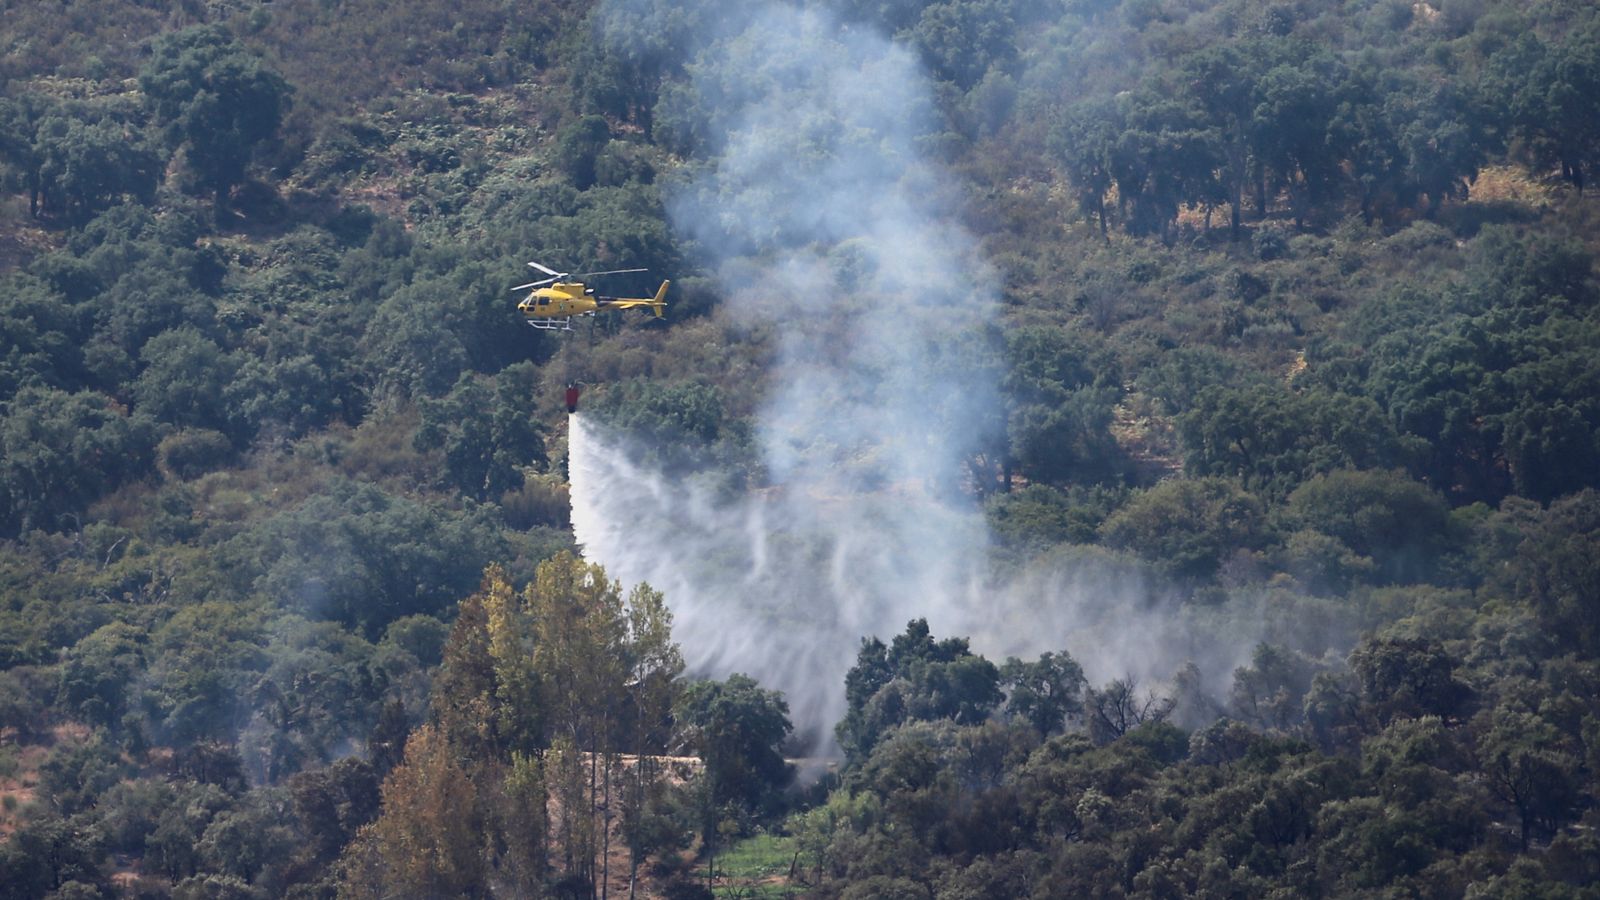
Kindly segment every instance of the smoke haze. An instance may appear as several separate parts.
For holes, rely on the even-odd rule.
[[[844,712],[843,679],[865,635],[892,638],[913,618],[926,617],[936,636],[971,635],[976,650],[996,658],[1068,648],[1093,677],[1165,678],[1195,653],[1199,638],[1142,579],[1103,561],[1052,565],[1001,586],[988,574],[988,531],[970,492],[961,490],[963,459],[1004,421],[991,369],[971,365],[971,349],[997,315],[997,280],[958,221],[947,177],[918,149],[937,129],[928,84],[912,52],[860,27],[845,27],[822,13],[775,6],[741,9],[739,22],[688,66],[690,89],[675,99],[700,132],[706,162],[672,192],[669,204],[675,226],[719,280],[726,315],[777,335],[774,387],[759,415],[758,437],[771,487],[731,501],[692,479],[673,481],[630,462],[629,447],[579,415],[572,418],[570,453],[574,529],[586,555],[626,583],[645,581],[664,591],[675,612],[675,634],[692,669],[715,677],[745,671],[787,695],[797,726],[821,737]],[[1215,663],[1227,674],[1254,638],[1238,634]]]

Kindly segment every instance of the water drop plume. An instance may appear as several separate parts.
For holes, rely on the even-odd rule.
[[[898,633],[910,618],[925,616],[946,635],[972,623],[960,611],[976,593],[977,555],[961,545],[983,546],[981,522],[913,490],[826,495],[802,485],[785,485],[734,498],[724,497],[710,479],[670,479],[631,460],[622,440],[606,436],[582,415],[571,419],[569,450],[574,532],[586,556],[606,564],[609,574],[629,583],[644,581],[665,592],[674,611],[674,630],[692,671],[721,676],[741,671],[785,692],[796,724],[821,740],[843,711],[843,680],[864,635]]]
[[[637,462],[639,450],[581,414],[570,421],[573,526],[584,553],[626,582],[646,581],[665,592],[675,612],[675,631],[692,669],[714,676],[744,671],[785,692],[797,724],[822,741],[844,710],[843,679],[865,635],[889,638],[923,616],[938,636],[973,635],[975,649],[994,655],[1071,649],[1094,673],[1168,675],[1191,636],[1152,618],[1138,641],[1078,629],[1080,621],[1132,623],[1159,604],[1152,589],[1091,565],[998,585],[988,572],[988,534],[964,465],[979,448],[1003,438],[1004,415],[992,363],[998,280],[960,219],[958,183],[925,153],[943,131],[924,72],[911,51],[861,26],[844,24],[820,10],[744,3],[715,16],[693,3],[685,15],[715,32],[699,35],[700,52],[683,67],[687,79],[657,106],[658,125],[697,147],[699,159],[668,190],[668,212],[697,262],[716,277],[724,299],[719,315],[774,337],[772,385],[756,421],[766,480],[745,496],[729,497],[708,479],[670,478]],[[649,3],[612,3],[600,21],[637,25],[662,11]]]

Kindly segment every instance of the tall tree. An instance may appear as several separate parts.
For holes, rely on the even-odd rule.
[[[1331,55],[1323,54],[1296,64],[1282,64],[1266,71],[1256,83],[1252,127],[1259,136],[1260,163],[1274,171],[1279,181],[1288,186],[1296,224],[1301,223],[1314,202],[1328,198],[1338,177],[1342,149],[1330,140],[1329,126],[1335,115],[1335,91],[1343,78],[1342,68]]]
[[[1236,240],[1240,233],[1244,191],[1253,171],[1259,170],[1259,164],[1254,166],[1254,84],[1259,66],[1264,63],[1259,54],[1236,44],[1222,44],[1197,53],[1186,60],[1180,77],[1183,90],[1203,112],[1206,121],[1215,132],[1221,165],[1218,169],[1224,201],[1230,205],[1230,235]]]
[[[1106,198],[1114,183],[1112,171],[1112,155],[1118,136],[1124,128],[1120,111],[1116,103],[1108,101],[1086,101],[1074,105],[1065,112],[1051,137],[1053,147],[1065,166],[1067,176],[1076,189],[1079,211],[1097,222],[1102,238],[1108,238]]]
[[[623,801],[623,832],[629,851],[629,889],[631,898],[643,858],[663,840],[658,818],[650,814],[652,803],[660,794],[664,775],[655,760],[655,750],[664,746],[669,737],[663,730],[670,717],[684,663],[677,645],[670,640],[671,613],[663,594],[643,584],[636,586],[628,598],[629,641],[626,658],[632,700],[630,746],[634,757],[632,776],[625,781]]]
[[[769,806],[778,791],[793,775],[779,748],[792,729],[787,704],[778,692],[762,689],[754,679],[738,673],[724,681],[700,681],[687,686],[678,700],[674,713],[687,744],[703,762],[703,781],[698,788],[703,843],[712,859],[726,819],[741,812],[748,814]]]
[[[609,887],[605,842],[609,841],[611,812],[610,793],[619,726],[626,712],[628,637],[626,611],[619,584],[608,580],[603,569],[563,552],[541,564],[525,598],[532,625],[533,667],[547,701],[551,739],[564,741],[575,752],[587,753],[588,789],[581,806],[565,805],[564,814],[572,824],[563,828],[567,845],[564,851],[579,875],[605,892]]]
[[[360,830],[344,858],[343,896],[377,898],[394,896],[489,897],[483,838],[484,815],[476,782],[460,760],[460,749],[451,745],[442,730],[426,724],[407,741],[404,763],[392,772],[382,788],[382,816]]]

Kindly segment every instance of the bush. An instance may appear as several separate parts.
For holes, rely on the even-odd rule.
[[[1291,229],[1279,224],[1264,224],[1256,229],[1252,235],[1252,248],[1256,256],[1263,261],[1268,261],[1282,258],[1288,255],[1290,250]]]
[[[194,479],[205,473],[224,467],[234,459],[234,449],[231,441],[222,433],[211,429],[197,428],[177,431],[162,439],[156,449],[158,468],[165,479],[185,481]]]
[[[1169,574],[1182,579],[1212,577],[1224,558],[1238,549],[1258,546],[1265,518],[1261,501],[1232,482],[1221,478],[1196,479],[1176,479],[1165,481],[1135,497],[1105,521],[1100,530],[1106,544],[1117,549],[1128,549],[1162,566]]]
[[[1368,471],[1340,470],[1312,478],[1289,495],[1286,512],[1288,519],[1297,525],[1334,537],[1357,555],[1371,559],[1382,577],[1392,580],[1411,580],[1433,570],[1439,553],[1450,544],[1449,507],[1440,494],[1396,471]],[[1311,553],[1303,538],[1298,546],[1307,557],[1327,556],[1326,551]],[[1360,568],[1359,561],[1340,561],[1334,569]]]
[[[524,530],[539,526],[565,528],[569,526],[570,512],[569,488],[553,478],[533,478],[525,481],[521,487],[505,493],[499,501],[507,525],[518,530]]]

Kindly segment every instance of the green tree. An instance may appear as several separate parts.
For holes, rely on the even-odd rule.
[[[389,405],[423,396],[438,396],[447,393],[468,366],[467,348],[454,330],[439,327],[445,317],[439,307],[438,292],[446,286],[432,279],[405,286],[380,303],[369,321],[360,349],[373,381],[371,392],[377,405]]]
[[[380,809],[380,778],[369,763],[354,757],[348,757],[327,767],[298,773],[287,781],[292,810],[299,824],[297,832],[302,842],[300,853],[315,865],[325,864],[337,858],[342,849],[351,842],[359,829],[378,816]],[[403,749],[395,752],[396,758],[403,758]]]
[[[1115,405],[1122,395],[1115,363],[1108,355],[1073,333],[1055,327],[1027,326],[1006,334],[1007,367],[1002,386],[1009,400],[1008,426],[1010,454],[1021,473],[1031,479],[1055,484],[1095,482],[1114,479],[1123,467],[1121,454],[1109,430]]]
[[[1236,668],[1229,700],[1232,711],[1245,721],[1262,728],[1286,730],[1297,724],[1303,717],[1304,699],[1315,673],[1313,665],[1296,653],[1267,643],[1258,643],[1253,652],[1250,666]]]
[[[1580,408],[1570,405],[1562,399],[1550,404],[1532,403],[1519,406],[1499,418],[1506,463],[1511,471],[1513,489],[1521,496],[1547,502],[1578,487],[1592,486],[1600,469],[1600,445],[1594,423]]]
[[[69,884],[99,883],[101,861],[104,857],[103,836],[95,829],[77,827],[74,821],[46,813],[33,819],[17,830],[0,850],[0,883],[10,895],[19,898],[45,897]]]
[[[69,221],[80,225],[126,196],[148,203],[152,200],[164,163],[131,125],[104,116],[92,122],[64,109],[40,119],[36,127],[33,152],[38,166],[35,178],[41,211],[64,212]]]
[[[453,746],[459,746],[472,758],[492,758],[512,743],[503,733],[507,721],[523,721],[523,717],[501,711],[497,705],[504,692],[497,689],[495,663],[489,649],[488,615],[485,601],[489,590],[509,590],[509,584],[495,584],[492,570],[482,590],[461,601],[452,627],[442,649],[442,658],[432,682],[432,698],[429,704],[429,719]]]
[[[60,700],[94,725],[113,727],[120,723],[127,703],[127,691],[144,668],[147,633],[126,623],[111,623],[100,628],[77,643],[66,657],[61,673]]]
[[[1475,179],[1486,158],[1489,142],[1481,118],[1462,89],[1451,79],[1437,79],[1413,75],[1395,87],[1388,99],[1391,119],[1402,124],[1396,129],[1408,179],[1418,193],[1428,198],[1427,215],[1435,215],[1444,200],[1466,199],[1469,184]]]
[[[471,591],[490,559],[504,555],[504,538],[486,511],[453,517],[436,508],[365,485],[342,481],[302,503],[260,521],[226,541],[218,550],[229,566],[230,578],[240,592],[259,591],[285,608],[315,619],[330,619],[363,628],[370,637],[376,639],[391,621],[408,615],[436,613]]]
[[[1380,576],[1389,581],[1421,580],[1434,569],[1439,555],[1452,544],[1449,510],[1443,496],[1399,472],[1339,470],[1314,477],[1290,494],[1285,512],[1292,523],[1332,536],[1356,554],[1374,560]]]
[[[1017,53],[1013,38],[1017,30],[1012,16],[1013,4],[1007,0],[947,0],[924,5],[917,23],[908,30],[908,37],[936,77],[953,83],[963,91],[972,89],[992,67],[1006,65]]]
[[[104,396],[90,392],[69,393],[51,388],[28,388],[17,393],[0,419],[0,531],[11,535],[33,528],[56,530],[67,524],[62,517],[77,513],[106,492],[152,472],[155,437],[153,423],[143,415],[126,415]]]
[[[1065,491],[1041,484],[1031,484],[1011,492],[992,495],[985,504],[986,517],[999,545],[1027,556],[1061,543],[1091,544],[1095,542],[1099,525],[1124,498],[1127,491],[1119,487],[1094,486],[1086,488],[1075,486]]]
[[[505,839],[505,848],[497,862],[497,868],[502,878],[507,879],[518,897],[536,897],[542,893],[548,872],[548,789],[543,770],[537,758],[513,751],[496,799],[489,812],[494,818],[494,828]]]
[[[38,121],[48,107],[47,101],[36,95],[25,94],[19,97],[0,97],[0,163],[4,163],[4,183],[8,189],[21,190],[29,194],[30,217],[37,217],[40,209],[39,161],[33,139]]]
[[[778,692],[762,689],[754,679],[736,673],[724,681],[699,681],[686,686],[674,707],[674,716],[687,743],[702,760],[711,801],[716,807],[732,803],[751,810],[765,808],[775,800],[775,793],[787,784],[793,774],[779,748],[792,730],[786,702]]]
[[[1102,238],[1108,238],[1107,196],[1114,183],[1112,155],[1118,136],[1124,128],[1117,104],[1107,101],[1083,101],[1068,108],[1052,133],[1051,144],[1066,166],[1066,174],[1076,189],[1079,212],[1097,222]]]
[[[1498,590],[1529,602],[1560,646],[1574,649],[1588,657],[1600,651],[1600,608],[1595,599],[1600,596],[1600,492],[1590,489],[1553,502],[1548,509],[1535,513],[1516,530],[1509,556],[1492,574],[1491,583]]]
[[[93,808],[101,794],[128,776],[130,769],[128,762],[123,759],[119,748],[108,740],[109,734],[102,730],[94,733],[86,740],[56,747],[39,766],[39,794],[44,798],[49,809],[63,816],[72,816]]]
[[[555,151],[557,165],[577,190],[586,190],[596,183],[596,159],[611,138],[610,128],[603,116],[589,115],[580,118],[564,126],[557,134]]]
[[[846,675],[847,712],[835,729],[835,735],[851,760],[864,758],[890,730],[908,721],[951,719],[960,724],[976,724],[985,720],[1004,698],[999,685],[1001,671],[985,658],[971,653],[966,638],[932,639],[926,619],[915,619],[887,646],[877,638],[863,639],[856,663]]]
[[[1240,234],[1244,192],[1254,172],[1261,172],[1261,166],[1255,159],[1255,81],[1261,66],[1267,63],[1266,55],[1255,48],[1232,43],[1222,43],[1186,57],[1179,77],[1183,91],[1203,113],[1204,119],[1213,130],[1217,155],[1217,170],[1221,188],[1219,198],[1230,206],[1230,236],[1236,240]]]
[[[367,736],[378,715],[382,686],[374,674],[373,649],[367,642],[328,622],[306,622],[290,619],[279,625],[267,650],[271,661],[252,685],[253,716],[239,737],[239,748],[254,782],[275,784],[305,766],[329,763],[351,742]]]
[[[87,337],[87,324],[81,310],[74,307],[38,278],[18,273],[0,280],[0,341],[10,348],[0,359],[0,398],[10,398],[22,387],[29,385],[71,389],[82,387],[87,381],[82,343]]]
[[[1365,355],[1366,390],[1388,413],[1398,430],[1415,435],[1421,472],[1431,484],[1449,489],[1457,500],[1497,502],[1514,488],[1544,500],[1594,483],[1595,428],[1600,422],[1600,409],[1591,400],[1600,376],[1587,347],[1595,327],[1588,312],[1594,301],[1591,254],[1568,240],[1518,234],[1499,227],[1485,229],[1471,247],[1461,289],[1430,296],[1402,290],[1365,307],[1350,319],[1349,331],[1370,343]]]
[[[489,604],[491,645],[499,683],[509,691],[529,683],[543,702],[543,742],[558,751],[547,756],[547,777],[563,811],[560,830],[554,829],[569,875],[581,883],[600,884],[609,873],[606,846],[610,838],[610,807],[613,765],[619,746],[618,726],[625,714],[627,621],[620,584],[606,578],[604,570],[563,552],[541,564],[522,601],[531,629],[520,639],[513,630],[512,608],[508,598],[503,615]],[[525,640],[533,649],[525,664],[513,657],[513,649]]]
[[[1186,463],[1194,474],[1237,478],[1252,489],[1286,493],[1311,475],[1343,467],[1366,468],[1404,463],[1407,447],[1376,403],[1364,397],[1318,390],[1295,392],[1272,383],[1238,387],[1221,385],[1206,387],[1193,394],[1192,405],[1178,416],[1178,430],[1186,450]]]
[[[155,120],[164,129],[169,146],[182,148],[200,187],[212,193],[219,214],[226,206],[229,191],[244,179],[248,164],[257,147],[275,136],[289,105],[292,88],[276,73],[264,67],[260,58],[243,47],[225,27],[202,24],[157,39],[149,62],[140,72],[139,83]]]
[[[235,358],[190,326],[164,332],[150,339],[139,352],[143,369],[132,387],[138,409],[159,421],[179,426],[237,432],[246,423],[236,423],[224,401],[224,391],[235,376],[238,365]]]
[[[670,615],[661,594],[641,584],[624,596],[618,583],[607,579],[603,569],[563,552],[540,564],[533,580],[521,594],[514,591],[503,568],[488,567],[478,592],[463,601],[435,679],[431,713],[438,732],[474,764],[475,778],[489,778],[498,788],[484,794],[491,826],[503,827],[489,860],[526,885],[545,874],[546,837],[561,856],[563,877],[574,883],[608,885],[610,839],[617,807],[631,808],[659,790],[661,772],[649,758],[664,751],[668,715],[683,662],[670,636]],[[637,867],[654,838],[631,830],[639,823],[625,819],[622,829]],[[536,793],[556,798],[556,813],[548,820],[521,807]],[[637,754],[630,772],[618,763],[624,750]],[[517,832],[524,827],[537,829],[537,835]]]
[[[1552,835],[1575,817],[1579,802],[1579,759],[1556,729],[1536,715],[1500,707],[1486,712],[1482,735],[1478,743],[1482,770],[1495,794],[1513,807],[1518,817],[1521,848],[1525,853],[1534,835]]]
[[[270,789],[248,793],[232,810],[221,812],[208,823],[197,844],[202,866],[207,870],[238,881],[239,885],[261,884],[267,870],[282,865],[282,861],[291,856],[296,844],[296,836],[290,829],[291,822],[280,795]]]
[[[259,611],[247,612],[217,595],[205,601],[185,606],[152,633],[143,685],[143,711],[149,716],[157,737],[178,746],[228,739],[230,748],[244,722],[240,717],[241,707],[248,701],[251,686],[260,671],[266,667],[264,623]]]
[[[1133,497],[1101,525],[1102,539],[1112,547],[1130,550],[1152,561],[1177,578],[1202,579],[1213,576],[1226,557],[1237,550],[1259,546],[1264,525],[1264,510],[1259,499],[1224,478],[1167,480]]]
[[[503,373],[492,386],[473,376],[463,376],[448,396],[438,401],[422,400],[421,423],[414,442],[419,449],[443,448],[449,479],[466,494],[477,499],[496,497],[523,485],[523,466],[545,464],[544,444],[534,421],[525,413],[529,398],[519,390],[520,384],[531,379],[514,377],[517,373]]]
[[[704,3],[678,3],[655,0],[626,9],[597,6],[589,11],[586,32],[591,37],[577,46],[571,77],[581,112],[595,112],[639,125],[647,137],[657,140],[655,126],[662,93],[681,83],[678,78],[685,63],[719,34],[728,33],[747,12]]]
[[[1031,724],[1042,739],[1060,732],[1070,719],[1081,715],[1083,711],[1082,696],[1086,681],[1080,665],[1064,651],[1060,653],[1046,652],[1032,663],[1009,657],[1000,669],[1001,684],[1008,688],[1007,709]]]
[[[1402,207],[1410,208],[1415,203],[1415,187],[1406,180],[1405,161],[1396,126],[1382,101],[1388,82],[1397,76],[1393,69],[1383,69],[1374,64],[1355,65],[1338,89],[1339,104],[1330,123],[1330,131],[1339,145],[1343,146],[1357,195],[1363,221],[1370,225],[1378,216],[1391,217]]]
[[[1288,187],[1296,225],[1302,223],[1315,204],[1329,200],[1337,188],[1342,151],[1329,127],[1335,116],[1338,88],[1345,78],[1341,65],[1331,54],[1323,53],[1289,64],[1281,64],[1264,72],[1255,85],[1251,129],[1256,135],[1257,164],[1273,171]]]
[[[1210,205],[1222,195],[1215,175],[1222,170],[1224,149],[1219,143],[1217,134],[1209,125],[1203,110],[1181,95],[1175,97],[1160,84],[1148,84],[1125,100],[1127,128],[1121,133],[1112,156],[1112,174],[1116,181],[1120,208],[1126,230],[1133,235],[1155,236],[1170,241],[1180,207],[1187,205]]]
[[[1386,724],[1398,718],[1431,715],[1449,720],[1462,718],[1473,702],[1473,691],[1455,675],[1460,662],[1436,641],[1423,638],[1378,638],[1365,641],[1350,654],[1349,663],[1358,679],[1363,700],[1381,723]]]
[[[1496,102],[1511,132],[1526,141],[1536,164],[1559,168],[1561,176],[1582,193],[1600,158],[1600,105],[1600,25],[1592,19],[1562,37],[1559,41],[1548,43],[1529,32],[1500,50],[1489,60],[1486,81],[1490,102]]]
[[[717,453],[727,451],[727,445],[739,442],[742,437],[736,423],[730,421],[722,391],[717,386],[698,383],[667,383],[654,379],[623,383],[602,395],[594,405],[594,414],[620,430],[630,434],[643,446],[649,448],[660,465],[673,472],[706,466]]]
[[[181,786],[170,803],[157,817],[156,826],[146,840],[146,860],[156,870],[174,882],[194,876],[200,871],[201,861],[197,845],[209,824],[232,805],[232,797],[215,785],[189,783]]]
[[[671,734],[666,731],[680,687],[678,680],[685,666],[680,651],[671,639],[671,613],[662,594],[640,584],[628,598],[629,638],[625,659],[629,674],[632,732],[628,737],[635,758],[633,771],[623,787],[622,834],[629,850],[630,886],[636,882],[638,870],[649,853],[675,848],[679,837],[674,833],[672,819],[662,811],[669,787],[663,771],[656,763],[654,751],[667,746]]]
[[[36,667],[24,665],[10,665],[0,673],[0,717],[11,724],[20,743],[32,742],[50,724],[48,695],[52,689],[59,691],[59,684],[48,684]]]

